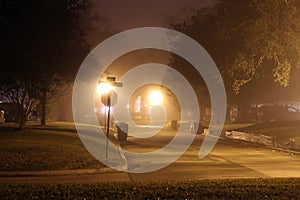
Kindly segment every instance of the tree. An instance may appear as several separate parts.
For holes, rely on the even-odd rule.
[[[299,64],[300,46],[300,38],[299,13],[295,0],[267,0],[263,1],[257,0],[248,1],[248,6],[255,14],[255,16],[249,15],[246,20],[230,26],[229,36],[233,42],[234,36],[237,35],[242,38],[243,46],[234,57],[231,70],[231,75],[234,79],[233,84],[234,91],[238,92],[241,86],[252,80],[256,73],[260,73],[264,76],[262,68],[272,68],[271,74],[273,75],[274,81],[285,87],[289,85],[290,78],[292,67],[296,68]]]
[[[15,72],[11,73],[3,72],[0,77],[1,81],[0,90],[0,98],[1,102],[6,103],[9,107],[10,111],[15,112],[16,116],[15,122],[19,123],[20,130],[24,125],[28,119],[31,114],[35,111],[37,111],[39,106],[41,106],[42,113],[41,116],[41,125],[46,125],[46,108],[47,100],[56,97],[57,93],[61,91],[63,83],[60,77],[56,75],[52,77],[39,77],[33,81],[35,74],[28,76],[23,75],[25,74],[19,74]]]
[[[200,10],[192,16],[190,20],[179,24],[173,23],[171,27],[188,34],[202,44],[212,56],[217,64],[223,72],[231,77],[232,85],[235,91],[238,92],[241,86],[251,81],[254,76],[260,73],[260,77],[266,76],[264,68],[272,67],[271,74],[274,78],[274,81],[279,83],[282,86],[287,86],[289,83],[290,72],[292,67],[298,67],[299,63],[300,47],[300,30],[299,23],[300,21],[299,8],[295,0],[267,0],[263,1],[259,0],[236,0],[221,0],[213,7]]]
[[[24,125],[31,112],[36,109],[40,101],[40,93],[32,83],[27,78],[27,80],[22,76],[15,73],[14,74],[10,73],[2,73],[0,77],[0,98],[3,103],[7,103],[9,107],[10,111],[15,112],[16,116],[16,120],[19,124],[20,130]]]
[[[210,54],[219,68],[223,76],[225,83],[229,103],[236,103],[251,102],[258,98],[263,98],[269,94],[270,88],[278,88],[276,85],[287,87],[290,82],[291,72],[295,70],[299,64],[300,47],[299,6],[296,0],[233,0],[219,0],[213,7],[202,9],[196,12],[190,19],[180,23],[172,23],[171,27],[190,36],[200,43]],[[205,85],[201,85],[198,87],[205,87]],[[175,59],[172,63],[176,63]]]
[[[64,82],[63,82],[61,77],[56,74],[55,73],[52,77],[48,77],[47,74],[42,74],[37,80],[35,83],[35,87],[39,94],[39,101],[41,108],[41,125],[46,125],[46,108],[47,102],[58,95],[58,94],[61,90],[63,86]]]
[[[36,87],[36,93],[39,93],[39,102],[42,108],[41,124],[45,125],[45,110],[48,98],[55,94],[62,81],[68,82],[73,80],[80,65],[90,48],[87,39],[87,28],[94,29],[93,24],[89,22],[89,18],[93,17],[93,21],[98,20],[89,14],[92,8],[91,1],[73,0],[54,0],[50,1],[40,0],[23,1],[19,0],[4,0],[0,2],[0,41],[1,45],[0,50],[0,61],[1,69],[12,74],[17,73],[20,81],[26,80]]]

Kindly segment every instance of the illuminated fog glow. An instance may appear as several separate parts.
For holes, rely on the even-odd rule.
[[[162,94],[158,91],[152,91],[149,95],[149,102],[153,105],[161,105],[163,98]]]
[[[97,88],[97,92],[99,95],[106,94],[110,91],[112,90],[112,88],[111,84],[107,83],[101,83],[99,84],[98,84]]]

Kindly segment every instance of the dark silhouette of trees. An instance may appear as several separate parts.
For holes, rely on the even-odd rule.
[[[300,41],[299,11],[297,9],[295,0],[269,0],[263,1],[255,0],[249,2],[247,6],[250,8],[255,15],[248,15],[246,20],[244,20],[236,24],[228,25],[230,30],[227,35],[232,38],[232,42],[235,38],[233,36],[238,35],[242,40],[243,46],[234,57],[231,67],[231,75],[234,79],[233,84],[234,91],[239,91],[240,87],[252,80],[254,76],[258,73],[262,76],[266,75],[264,68],[271,68],[271,74],[276,82],[285,87],[289,85],[291,70],[299,65]]]
[[[73,80],[82,61],[91,48],[86,38],[90,31],[101,29],[107,30],[103,27],[95,27],[95,23],[100,26],[96,16],[92,10],[92,5],[91,1],[75,0],[32,0],[28,1],[16,0],[0,0],[0,60],[1,72],[6,78],[1,81],[1,99],[12,102],[15,99],[28,99],[28,102],[24,104],[19,103],[19,107],[23,107],[24,110],[22,122],[19,116],[20,126],[23,126],[23,121],[28,117],[28,113],[38,105],[41,105],[41,124],[45,126],[46,120],[46,105],[48,100],[57,93],[63,82],[68,82]],[[12,91],[8,95],[9,87]],[[103,26],[108,26],[107,21]],[[9,96],[14,98],[6,98]]]
[[[254,100],[265,98],[272,91],[279,88],[278,86],[289,88],[291,73],[295,71],[299,65],[300,46],[299,7],[296,0],[267,0],[263,1],[257,0],[220,0],[212,7],[199,10],[189,19],[179,23],[173,22],[170,26],[175,29],[184,33],[190,36],[200,43],[210,54],[221,71],[226,87],[229,103],[245,104],[247,101],[248,107]],[[172,64],[176,64],[177,59],[174,59]],[[200,83],[199,88],[206,86]],[[282,91],[285,89],[281,89],[277,91]]]
[[[58,96],[62,89],[64,84],[64,82],[61,77],[56,74],[55,73],[52,77],[48,77],[47,74],[41,74],[35,83],[35,87],[39,92],[39,97],[41,109],[41,125],[46,125],[46,108],[47,102],[53,98]]]
[[[40,94],[33,83],[25,77],[16,73],[2,73],[0,76],[0,95],[2,103],[6,103],[9,108],[10,112],[15,112],[15,121],[19,123],[19,128],[22,128],[26,121],[32,111],[36,109],[40,101]]]

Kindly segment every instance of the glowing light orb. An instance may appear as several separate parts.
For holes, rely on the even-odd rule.
[[[162,102],[163,98],[162,94],[158,91],[152,91],[149,95],[149,102],[153,105],[160,105]]]
[[[112,90],[112,88],[111,84],[107,83],[101,83],[99,84],[98,84],[97,88],[97,92],[99,95],[106,94],[110,91]]]

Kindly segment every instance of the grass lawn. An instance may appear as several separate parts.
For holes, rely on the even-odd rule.
[[[0,148],[0,171],[25,171],[48,170],[84,169],[85,168],[101,168],[105,166],[88,153],[82,144],[77,134],[73,131],[61,131],[52,126],[52,130],[45,130],[41,128],[33,129],[28,127],[22,130],[17,130],[12,127],[2,127],[0,129],[0,141],[1,139]]]
[[[11,185],[5,184],[0,185],[0,199],[300,199],[300,179],[288,178],[286,179],[243,179],[221,180],[178,181],[145,182],[115,183],[98,183],[76,184],[40,184],[36,185],[30,184],[15,184]]]

